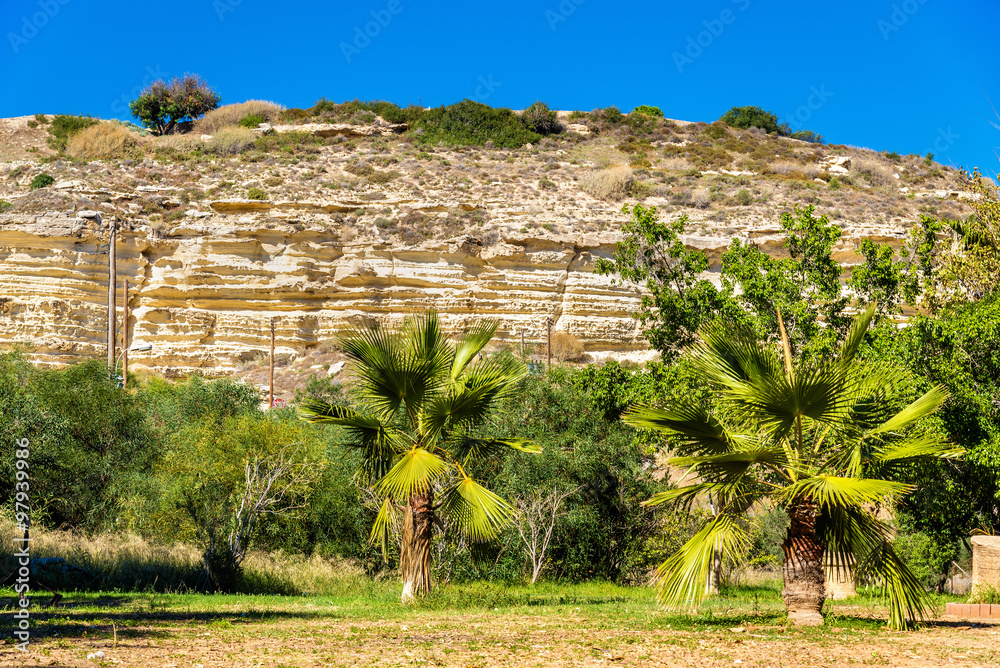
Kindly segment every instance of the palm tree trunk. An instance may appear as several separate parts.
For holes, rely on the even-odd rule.
[[[411,496],[404,513],[401,540],[401,554],[400,563],[403,586],[402,599],[403,604],[412,602],[418,597],[430,592],[431,582],[430,568],[431,562],[430,550],[433,526],[433,491],[429,490],[426,494]]]
[[[783,546],[784,558],[783,570],[784,586],[782,594],[790,621],[797,625],[819,625],[823,624],[822,609],[825,596],[823,559],[824,547],[820,542],[816,530],[819,511],[815,504],[808,502],[801,502],[788,508],[790,524]]]

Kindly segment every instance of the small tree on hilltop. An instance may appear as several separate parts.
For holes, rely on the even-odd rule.
[[[200,79],[199,75],[187,74],[182,79],[174,78],[169,85],[162,80],[155,81],[136,99],[129,104],[130,112],[155,134],[162,135],[171,133],[178,122],[195,119],[218,107],[220,102],[220,96]]]
[[[769,133],[780,133],[781,131],[776,114],[755,106],[744,106],[740,107],[734,107],[727,111],[719,120],[733,128],[747,129],[758,127]]]

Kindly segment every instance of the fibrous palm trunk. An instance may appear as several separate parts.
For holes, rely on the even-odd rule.
[[[401,540],[401,549],[400,564],[403,584],[402,603],[409,603],[430,591],[431,581],[430,569],[431,561],[430,551],[433,526],[433,491],[429,491],[425,494],[411,497],[404,512]]]
[[[799,625],[819,625],[823,624],[822,609],[825,596],[823,559],[824,547],[818,538],[816,527],[819,511],[815,504],[808,502],[800,502],[788,508],[790,523],[785,541],[782,546],[784,554],[783,574],[784,584],[782,594],[790,622]]]

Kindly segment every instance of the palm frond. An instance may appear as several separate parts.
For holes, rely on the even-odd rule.
[[[702,478],[713,481],[728,481],[744,474],[752,467],[759,464],[774,469],[787,467],[788,463],[783,449],[779,447],[768,448],[756,447],[751,449],[708,456],[678,457],[672,458],[667,462],[671,465],[681,467],[695,467]]]
[[[530,441],[521,439],[483,438],[474,438],[467,436],[463,436],[455,441],[444,445],[458,461],[465,462],[475,460],[484,460],[506,449],[511,449],[532,454],[539,454],[543,451],[541,447]]]
[[[379,545],[384,559],[388,559],[389,540],[397,533],[400,522],[400,512],[391,499],[385,498],[382,503],[372,528],[369,538],[371,545]]]
[[[741,326],[719,321],[711,323],[700,330],[701,341],[694,346],[692,358],[695,367],[713,381],[727,387],[737,387],[749,383],[758,383],[764,380],[783,376],[782,363],[771,346],[762,346],[752,332]]]
[[[873,457],[877,462],[898,465],[926,458],[947,459],[961,458],[965,453],[964,449],[947,441],[941,436],[932,433],[930,434],[920,434],[892,444],[875,452]]]
[[[370,480],[381,478],[388,472],[397,456],[412,446],[406,434],[386,425],[375,417],[362,414],[352,409],[309,398],[298,404],[297,411],[301,418],[308,422],[334,424],[344,427],[349,437],[346,444],[362,451],[362,470]]]
[[[876,311],[876,304],[871,304],[854,318],[850,328],[841,348],[840,354],[837,359],[837,363],[841,365],[850,365],[855,359]]]
[[[664,605],[675,606],[686,604],[694,604],[705,596],[705,591],[716,550],[730,554],[738,552],[746,543],[748,538],[734,517],[723,512],[712,519],[657,569],[658,581],[658,598]]]
[[[872,434],[886,433],[898,431],[935,412],[948,397],[948,393],[943,386],[937,385],[900,411],[893,417],[871,431]]]
[[[481,321],[465,331],[460,338],[455,349],[455,353],[451,371],[451,377],[453,381],[458,379],[472,360],[488,343],[492,338],[497,328],[497,323],[493,321]]]
[[[506,395],[527,372],[519,361],[509,358],[490,358],[467,369],[463,377],[444,393],[429,401],[421,417],[421,431],[429,435],[437,435],[446,429],[467,428],[481,423],[488,416],[490,408],[499,399]]]
[[[407,499],[414,495],[424,493],[428,490],[435,479],[448,470],[449,464],[433,453],[424,448],[414,447],[400,455],[395,465],[378,481],[377,486],[378,491],[388,497],[397,500]]]
[[[778,497],[788,504],[797,499],[810,499],[825,509],[861,506],[867,503],[884,503],[909,491],[913,486],[893,481],[861,478],[829,476],[815,476],[801,479],[781,489],[778,493]]]
[[[442,514],[450,519],[463,534],[474,542],[483,542],[496,538],[501,530],[508,524],[513,516],[514,510],[506,501],[467,476],[463,476],[447,493],[441,507]]]
[[[702,406],[695,403],[680,402],[669,408],[650,406],[634,406],[622,415],[622,420],[633,427],[650,429],[675,435],[680,442],[676,450],[681,455],[701,454],[722,454],[732,450],[732,438],[721,423]]]

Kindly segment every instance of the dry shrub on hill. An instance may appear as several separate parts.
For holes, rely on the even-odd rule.
[[[581,181],[581,188],[586,192],[596,198],[604,200],[620,200],[627,197],[634,181],[632,170],[628,166],[618,165],[588,173]]]
[[[822,171],[817,164],[806,164],[798,162],[786,160],[776,160],[766,166],[770,173],[794,176],[800,176],[812,179],[819,177]]]
[[[850,175],[856,183],[860,180],[865,182],[874,187],[890,187],[895,185],[892,168],[885,159],[871,155],[857,154],[851,158]]]
[[[137,134],[126,129],[123,125],[113,122],[108,122],[90,126],[73,135],[68,141],[67,150],[74,158],[87,161],[100,160],[139,159],[145,155],[147,148],[147,142]]]
[[[258,136],[252,130],[240,127],[225,127],[218,130],[214,135],[212,140],[208,145],[208,149],[214,153],[223,154],[238,154],[243,152],[254,146]]]
[[[195,134],[214,134],[223,128],[240,126],[242,121],[250,117],[259,117],[261,122],[275,123],[285,108],[273,102],[257,100],[251,100],[241,103],[222,106],[209,112],[202,118],[196,121],[193,128]]]
[[[687,171],[694,168],[694,165],[686,159],[682,157],[674,157],[672,158],[668,158],[662,161],[659,165],[660,168],[671,171]]]
[[[552,356],[559,361],[583,361],[586,356],[584,352],[584,346],[578,337],[572,334],[564,332],[559,332],[552,335],[551,345],[552,345]]]

